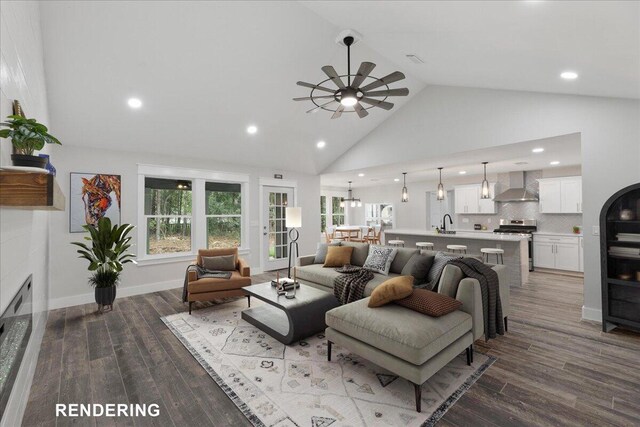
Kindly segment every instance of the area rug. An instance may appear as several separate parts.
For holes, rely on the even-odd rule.
[[[327,362],[327,341],[321,333],[287,347],[260,330],[241,319],[241,312],[246,306],[243,300],[194,311],[192,316],[186,313],[165,316],[162,320],[249,420],[254,426],[308,426],[312,427],[363,426],[433,426],[444,414],[496,359],[476,352],[472,366],[467,366],[464,353],[457,357],[422,386],[422,413],[415,412],[414,388],[411,383],[336,345],[332,351],[332,362]]]

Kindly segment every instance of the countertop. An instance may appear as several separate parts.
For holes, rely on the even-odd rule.
[[[404,235],[425,236],[443,238],[477,240],[504,241],[509,241],[518,242],[529,238],[525,236],[511,235],[502,235],[496,234],[487,230],[465,231],[464,232],[456,231],[456,234],[440,234],[432,231],[417,229],[390,229],[388,230],[384,230],[385,236]]]
[[[539,235],[544,236],[544,235],[553,236],[557,236],[576,237],[583,237],[582,233],[577,234],[575,233],[563,233],[549,232],[537,231],[532,233],[535,235]]]

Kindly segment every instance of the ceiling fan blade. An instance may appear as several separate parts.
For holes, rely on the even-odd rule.
[[[354,78],[351,86],[355,89],[359,88],[360,85],[366,78],[376,66],[376,64],[369,62],[362,62],[357,72],[357,74]]]
[[[328,65],[323,67],[322,66],[322,71],[335,83],[338,88],[342,89],[346,88],[344,84],[337,73],[333,67],[333,66]]]
[[[321,108],[326,106],[332,103],[336,102],[338,101],[332,100],[320,105],[305,112],[310,113],[312,113],[317,111],[321,109]]]
[[[388,96],[406,96],[409,94],[409,90],[406,88],[398,88],[400,89],[379,90],[381,91],[366,92],[365,94],[367,97]]]
[[[354,109],[357,114],[358,114],[359,118],[363,118],[367,116],[369,114],[367,110],[363,108],[361,104],[359,103],[357,103],[354,105]]]
[[[336,91],[328,88],[313,84],[300,81],[299,82],[298,80],[297,85],[309,88],[323,91],[333,93]]]
[[[360,89],[364,92],[385,85],[404,79],[406,77],[402,72],[396,71],[392,73],[378,80],[377,80]]]
[[[362,102],[385,109],[385,110],[389,110],[393,108],[394,104],[389,102],[364,97],[360,99],[360,102]]]
[[[338,109],[336,109],[334,113],[331,118],[331,119],[335,119],[340,117],[344,109],[344,107],[343,105],[339,105]]]
[[[316,99],[327,99],[332,98],[330,99],[334,99],[336,98],[332,95],[329,95],[325,96],[321,96],[307,97],[303,97],[293,98],[294,101],[302,101]]]

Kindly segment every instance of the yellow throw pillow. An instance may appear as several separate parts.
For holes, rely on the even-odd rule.
[[[353,251],[353,247],[343,246],[329,246],[323,267],[341,267],[350,264],[351,259],[351,255]]]
[[[367,306],[372,308],[382,306],[394,301],[403,299],[411,295],[413,291],[413,276],[406,275],[408,276],[398,276],[387,280],[375,288],[372,293]]]

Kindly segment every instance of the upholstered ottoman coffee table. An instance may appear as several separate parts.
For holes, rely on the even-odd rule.
[[[242,319],[255,326],[284,344],[289,344],[325,330],[325,316],[326,312],[340,305],[338,301],[333,294],[323,291],[301,283],[293,299],[288,299],[283,296],[278,296],[275,289],[270,282],[248,286],[243,288],[246,293],[266,303],[266,304],[246,309],[241,314]]]
[[[416,397],[416,411],[421,412],[421,385],[463,351],[467,350],[467,363],[472,364],[473,348],[472,316],[461,309],[437,318],[425,315],[395,304],[374,308],[368,308],[369,297],[355,302],[338,307],[326,313],[327,328],[325,333],[328,341],[328,360],[331,361],[331,345],[334,343],[413,383]]]

